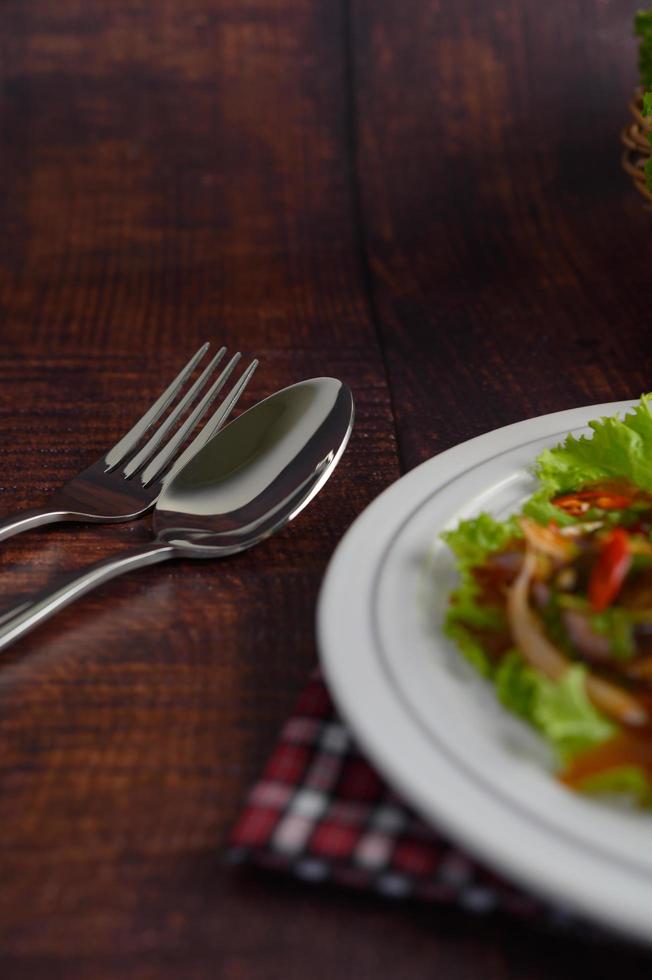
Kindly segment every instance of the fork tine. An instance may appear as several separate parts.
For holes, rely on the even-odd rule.
[[[259,361],[254,359],[234,387],[190,445],[181,454],[164,477],[164,483],[169,482],[203,446],[207,444],[226,420],[237,403],[258,365]]]
[[[226,347],[222,347],[211,360],[199,377],[170,414],[162,423],[143,447],[125,466],[123,472],[125,477],[129,478],[152,457],[156,448],[181,416],[185,410],[195,399],[214,370],[226,353]]]
[[[142,473],[142,485],[147,486],[174,458],[177,451],[185,439],[204,415],[232,372],[241,357],[239,351],[231,359],[222,372],[192,413],[162,449],[158,453]]]
[[[114,468],[133,450],[150,426],[159,418],[208,349],[210,344],[204,343],[171,383],[138,421],[118,442],[106,455],[105,459],[108,469]]]
[[[178,449],[206,412],[228,379],[241,357],[239,351],[231,359],[222,372],[192,413],[184,423],[154,458],[141,474],[143,487],[148,485],[155,477],[161,473],[174,458]]]

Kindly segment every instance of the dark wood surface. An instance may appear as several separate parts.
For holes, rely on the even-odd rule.
[[[246,404],[282,385],[317,373],[341,376],[354,388],[358,411],[355,435],[332,482],[292,528],[258,549],[223,564],[155,567],[110,584],[9,649],[0,666],[0,973],[7,978],[262,978],[516,978],[650,976],[650,955],[632,947],[540,934],[518,924],[302,886],[276,876],[225,869],[220,848],[314,659],[313,616],[319,581],[336,542],[362,508],[402,472],[450,445],[501,424],[570,406],[637,395],[652,386],[648,248],[652,217],[619,170],[618,133],[636,77],[631,2],[494,0],[1,0],[0,15],[0,501],[2,513],[34,503],[116,439],[199,342],[209,337],[262,358]],[[2,606],[74,566],[146,538],[144,523],[100,528],[50,529],[6,542],[0,561]]]

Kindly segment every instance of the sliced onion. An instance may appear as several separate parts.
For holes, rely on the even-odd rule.
[[[547,637],[529,606],[529,587],[537,567],[537,559],[535,551],[528,547],[519,575],[507,592],[507,615],[512,636],[517,647],[529,665],[553,681],[559,680],[572,664]],[[595,676],[589,672],[586,679],[586,692],[593,704],[610,717],[623,724],[637,726],[645,724],[648,720],[647,713],[638,701],[620,688],[601,678]]]
[[[518,576],[511,587],[507,591],[507,617],[514,642],[530,665],[552,680],[558,680],[568,668],[569,664],[567,659],[548,639],[539,626],[535,617],[530,608],[528,599],[530,584],[537,567],[537,559],[534,551],[528,548]]]
[[[648,721],[648,714],[640,703],[623,689],[589,672],[586,678],[586,688],[588,696],[595,706],[610,717],[623,724],[631,726],[645,726]]]
[[[527,545],[541,554],[564,561],[570,560],[576,552],[574,545],[569,539],[561,534],[559,529],[551,526],[546,527],[528,518],[521,518],[519,522],[525,538]]]
[[[565,526],[559,529],[559,534],[564,537],[575,538],[579,538],[585,536],[594,531],[601,529],[604,525],[604,521],[594,521],[578,524]]]

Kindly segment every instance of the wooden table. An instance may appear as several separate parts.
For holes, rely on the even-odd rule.
[[[354,387],[358,412],[355,435],[334,479],[291,529],[256,550],[223,564],[155,567],[108,585],[3,654],[0,672],[0,971],[3,978],[219,978],[241,980],[452,978],[649,977],[650,958],[638,950],[541,935],[511,921],[485,921],[433,907],[399,905],[224,867],[220,848],[315,658],[312,617],[320,579],[333,548],[356,514],[400,473],[460,440],[528,416],[637,394],[651,386],[649,241],[652,219],[620,170],[618,137],[636,74],[631,1],[497,0],[2,0],[0,7],[0,396],[2,513],[31,504],[115,440],[200,342],[209,337],[262,358],[247,404],[284,384],[320,373],[340,376]],[[50,529],[3,544],[0,582],[6,604],[66,569],[146,539],[145,523],[118,527]]]

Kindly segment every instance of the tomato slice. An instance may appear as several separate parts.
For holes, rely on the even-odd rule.
[[[604,510],[618,510],[628,508],[631,504],[634,498],[625,495],[604,491],[594,490],[596,491],[584,491],[560,496],[552,500],[553,504],[572,516],[579,516],[587,511],[593,506]]]
[[[605,539],[600,552],[593,566],[589,581],[588,594],[593,610],[599,612],[605,609],[612,604],[620,589],[630,568],[632,558],[629,545],[629,536],[623,528],[615,528]]]

